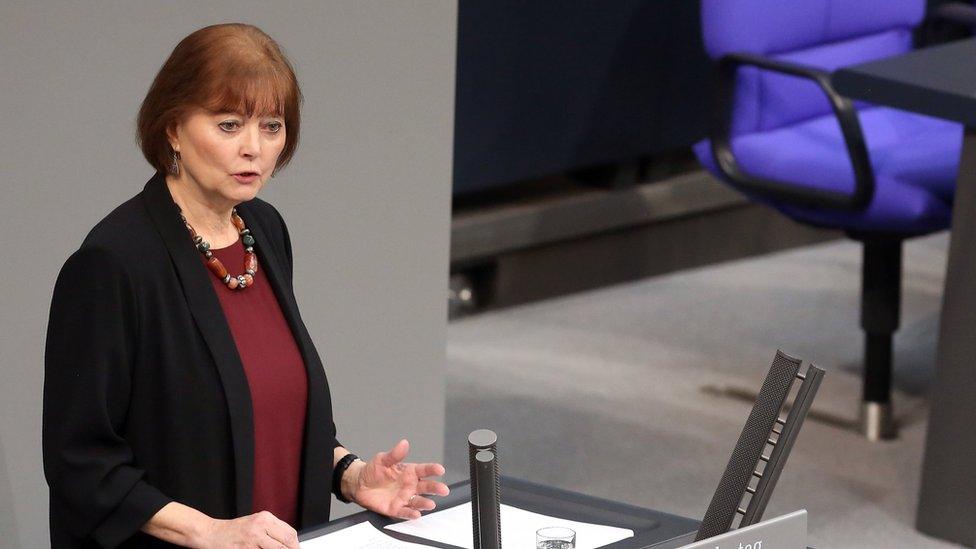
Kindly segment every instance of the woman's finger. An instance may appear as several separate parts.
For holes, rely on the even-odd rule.
[[[266,547],[276,549],[301,549],[297,541],[287,541],[278,539],[270,534],[264,539],[267,540],[259,545],[263,548]]]
[[[436,463],[423,463],[415,465],[415,471],[418,477],[422,478],[434,476],[440,476],[444,475],[446,471],[443,465]]]
[[[417,495],[409,500],[406,507],[420,511],[431,510],[436,507],[436,503],[432,500],[423,496]]]
[[[277,543],[289,549],[299,549],[297,536],[297,532],[288,524],[275,517],[272,523],[267,526],[266,530],[268,537]]]
[[[421,517],[421,512],[409,507],[403,507],[398,514],[396,518],[411,520],[417,519]]]
[[[283,544],[269,535],[266,535],[257,542],[257,546],[261,549],[292,549],[292,547]]]
[[[382,466],[391,467],[403,461],[407,456],[409,452],[409,443],[406,439],[402,439],[388,452],[384,452],[377,455]]]
[[[268,537],[281,547],[289,549],[299,549],[299,544],[297,539],[297,535],[292,534],[288,532],[278,531],[273,533],[269,531]]]
[[[293,549],[299,549],[297,538],[291,539],[288,535],[284,535],[280,533],[274,534],[269,532],[266,539],[268,540],[268,547],[272,547],[276,549],[282,548]],[[263,543],[261,546],[264,547]]]
[[[427,495],[447,496],[450,492],[449,487],[445,484],[440,482],[427,480],[421,480],[417,486],[417,493]]]

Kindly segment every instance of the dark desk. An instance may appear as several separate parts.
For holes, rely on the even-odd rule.
[[[966,127],[953,210],[951,236],[936,362],[936,374],[929,401],[931,409],[926,440],[916,527],[922,532],[969,546],[976,546],[976,214],[976,40],[971,39],[916,51],[902,56],[838,70],[831,79],[838,93],[849,97],[963,123]]]
[[[678,516],[548,487],[507,477],[501,477],[502,501],[507,504],[531,511],[576,521],[596,523],[631,529],[635,532],[635,536],[607,546],[606,549],[630,549],[678,547],[691,541],[698,529],[699,521]],[[339,530],[367,520],[379,529],[396,521],[370,512],[361,512],[331,522],[323,526],[303,531],[298,538],[302,541]],[[446,509],[470,501],[470,493],[467,480],[451,485],[451,495],[438,499],[438,509]],[[442,548],[457,549],[453,546],[385,530],[387,534],[402,540]]]

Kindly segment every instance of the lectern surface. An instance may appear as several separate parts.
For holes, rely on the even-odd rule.
[[[531,511],[577,521],[609,525],[634,530],[635,536],[607,546],[606,549],[640,549],[678,538],[685,537],[697,531],[700,522],[692,519],[577,493],[548,487],[525,481],[501,476],[501,499],[503,503]],[[298,538],[302,541],[329,533],[366,521],[380,528],[397,521],[369,512],[361,512],[331,522],[322,526],[304,530]],[[468,480],[451,485],[451,495],[438,500],[438,509],[445,509],[468,502],[470,498]],[[435,547],[452,549],[456,546],[448,545],[384,530],[394,538]]]

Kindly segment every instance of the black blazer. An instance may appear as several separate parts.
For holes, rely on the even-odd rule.
[[[218,518],[234,518],[251,513],[254,441],[250,392],[237,349],[207,271],[190,239],[161,173],[155,174],[140,193],[123,204],[97,224],[61,269],[53,294],[46,343],[42,438],[45,476],[50,487],[50,521],[52,548],[149,547],[168,545],[139,531],[141,526],[169,501],[178,501]],[[291,246],[286,225],[274,206],[255,198],[236,209],[256,239],[260,276],[267,276],[304,359],[309,382],[298,514],[301,528],[329,520],[333,449],[337,444],[330,394],[322,363],[299,313],[293,291]]]

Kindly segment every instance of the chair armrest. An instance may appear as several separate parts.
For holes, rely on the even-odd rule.
[[[749,54],[729,54],[719,59],[716,68],[715,100],[710,128],[711,149],[714,160],[723,176],[747,191],[778,200],[804,206],[844,210],[863,210],[872,198],[875,185],[873,170],[868,158],[867,148],[858,118],[852,102],[835,91],[830,82],[830,73],[818,69]],[[855,187],[852,193],[825,191],[791,183],[752,176],[742,170],[731,148],[731,114],[734,97],[736,72],[740,66],[750,66],[811,80],[819,86],[827,96],[840,126],[855,178]]]

